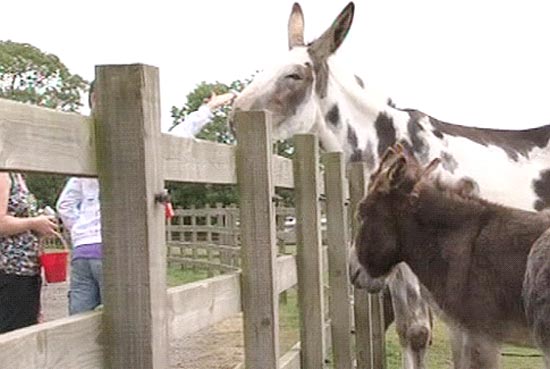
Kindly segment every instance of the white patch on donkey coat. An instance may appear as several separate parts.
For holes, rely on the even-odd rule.
[[[343,151],[348,161],[365,160],[370,168],[375,168],[385,148],[399,140],[410,147],[424,164],[435,157],[442,157],[443,163],[440,176],[452,178],[467,178],[479,188],[480,196],[494,202],[525,209],[543,208],[550,205],[550,171],[550,153],[548,146],[550,127],[523,131],[509,131],[469,128],[440,122],[418,111],[398,109],[388,103],[388,99],[375,95],[367,85],[363,86],[353,74],[340,67],[334,54],[345,38],[353,19],[354,6],[351,2],[320,37],[306,45],[303,39],[303,14],[299,5],[294,3],[289,22],[289,51],[283,64],[259,74],[235,101],[233,110],[269,110],[273,116],[273,133],[275,139],[286,139],[297,133],[314,132],[318,134],[321,145],[326,151]],[[418,282],[414,275],[405,280],[395,279],[393,288],[411,292],[418,289]],[[411,368],[423,368],[423,353],[419,352],[415,361],[422,364],[404,363]],[[405,300],[403,309],[413,309]],[[476,339],[464,339],[475,343]],[[459,366],[456,358],[455,367]]]

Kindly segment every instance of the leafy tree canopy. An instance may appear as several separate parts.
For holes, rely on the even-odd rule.
[[[71,74],[68,69],[56,55],[46,53],[29,44],[9,41],[0,41],[0,98],[4,98],[54,109],[62,111],[75,112],[82,106],[81,99],[81,93],[86,93],[89,87],[87,82],[77,74]],[[53,207],[61,191],[66,180],[66,176],[30,173],[26,177],[27,184],[36,197],[41,206],[49,205]]]
[[[68,112],[77,112],[82,105],[81,100],[81,93],[86,93],[89,83],[77,74],[71,74],[68,69],[57,56],[43,52],[36,47],[29,44],[9,41],[0,41],[0,97]]]

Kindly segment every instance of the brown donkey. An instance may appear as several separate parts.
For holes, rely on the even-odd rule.
[[[429,292],[433,300],[441,309],[444,319],[464,329],[497,345],[504,342],[530,345],[534,344],[522,303],[522,287],[528,254],[534,242],[550,225],[550,218],[547,214],[515,209],[494,204],[477,197],[470,190],[474,188],[465,180],[450,184],[429,176],[439,163],[437,158],[424,168],[403,147],[395,146],[387,151],[379,166],[371,177],[367,194],[359,205],[358,214],[362,223],[356,238],[356,251],[359,262],[372,277],[387,277],[397,263],[406,262]],[[494,362],[484,369],[498,368],[500,363]]]

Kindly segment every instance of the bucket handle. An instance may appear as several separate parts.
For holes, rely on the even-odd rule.
[[[50,206],[46,206],[45,208],[40,210],[39,213],[51,216],[55,216],[58,220],[58,216],[56,212]],[[70,248],[67,241],[66,240],[63,236],[61,232],[56,232],[56,238],[60,240],[64,250],[68,251]],[[42,250],[44,247],[43,243],[44,239],[40,240]]]
[[[55,236],[61,243],[63,247],[63,250],[68,251],[70,248],[68,243],[61,233],[57,232],[56,231],[56,236]],[[42,251],[44,248],[44,244],[45,238],[41,238],[40,242]]]

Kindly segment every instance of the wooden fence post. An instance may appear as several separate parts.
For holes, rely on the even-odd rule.
[[[165,231],[166,245],[167,251],[166,249],[167,261],[167,267],[169,268],[171,265],[169,260],[172,258],[173,254],[171,243],[172,241],[172,219],[166,219],[165,222]]]
[[[96,93],[97,99],[96,122],[97,145],[104,254],[104,325],[107,338],[107,368],[159,369],[168,367],[167,353],[168,341],[166,313],[166,247],[164,227],[164,209],[162,205],[155,203],[155,195],[161,193],[164,187],[161,151],[159,81],[158,68],[138,64],[134,65],[96,66]]]
[[[354,321],[357,369],[380,369],[372,367],[371,327],[370,326],[370,297],[366,290],[354,289]],[[365,168],[363,162],[351,163],[350,168],[348,181],[350,189],[350,217],[352,225],[352,238],[356,234],[358,227],[357,221],[355,217],[357,206],[363,197],[366,190]]]
[[[353,363],[351,339],[351,306],[348,291],[349,287],[348,266],[348,224],[346,215],[345,180],[345,166],[342,152],[333,152],[323,155],[326,202],[327,230],[328,254],[329,284],[329,313],[331,320],[332,349],[335,369],[345,369],[353,367]]]
[[[370,302],[371,314],[372,352],[373,356],[373,367],[375,368],[386,369],[385,342],[385,332],[383,300],[383,292],[372,294]]]
[[[273,203],[274,189],[272,177],[272,161],[271,118],[265,111],[252,111],[250,112],[237,112],[235,118],[237,130],[237,175],[240,203],[240,221],[242,272],[242,289],[245,354],[245,365],[247,369],[279,369],[279,329],[278,296],[275,276],[276,270],[276,236],[274,220],[275,213]]]
[[[295,155],[293,162],[296,203],[297,268],[298,278],[298,298],[300,318],[301,368],[323,368],[325,355],[323,290],[322,273],[323,275],[321,242],[319,192],[319,158],[317,137],[310,134],[294,135]]]
[[[193,261],[197,260],[198,258],[198,237],[196,228],[197,224],[197,218],[198,216],[195,212],[191,217],[191,230],[192,228],[191,237],[192,250],[191,251],[192,255],[191,257]],[[193,263],[191,268],[192,268],[193,273],[197,271],[197,267],[195,263]],[[190,206],[191,209],[196,209],[195,203]]]

